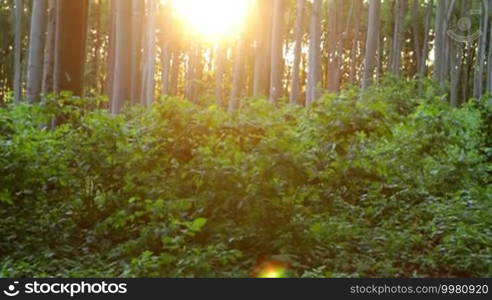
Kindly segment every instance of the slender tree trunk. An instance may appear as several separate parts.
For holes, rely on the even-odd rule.
[[[421,56],[420,54],[421,60],[418,69],[418,75],[421,80],[425,78],[426,72],[426,63],[428,58],[429,52],[429,32],[431,23],[433,8],[434,6],[433,1],[429,1],[427,5],[426,12],[426,14],[424,24],[424,39],[422,43],[421,50]]]
[[[362,83],[362,89],[365,90],[370,86],[373,80],[374,72],[376,65],[376,58],[379,38],[380,28],[380,14],[381,0],[370,0],[368,23],[368,29],[366,41],[366,46],[364,67],[364,71]]]
[[[147,107],[151,106],[154,99],[155,81],[156,55],[156,20],[157,0],[147,0],[147,13],[145,31],[145,41],[143,59],[143,67],[142,90],[141,98],[143,102]]]
[[[404,34],[404,30],[405,16],[407,1],[405,0],[396,0],[395,11],[395,22],[393,36],[391,51],[390,66],[390,73],[395,76],[400,76],[401,60],[402,45]]]
[[[299,102],[300,84],[299,75],[300,77],[300,66],[302,46],[303,34],[304,15],[305,9],[305,0],[297,0],[297,13],[295,29],[294,37],[295,41],[294,58],[292,73],[291,86],[290,103],[294,104]]]
[[[446,0],[437,0],[436,24],[435,26],[436,30],[435,45],[434,53],[435,51],[434,68],[434,77],[437,82],[444,84],[446,76],[446,62],[445,64],[446,56],[446,45],[447,35],[446,37],[447,28],[446,24],[447,6]]]
[[[272,30],[273,4],[273,0],[266,1],[262,0],[258,0],[259,10],[259,17],[258,25],[256,28],[256,34],[257,38],[255,52],[255,60],[253,84],[253,96],[258,97],[267,96],[269,93],[271,70],[271,48]]]
[[[239,104],[241,93],[242,81],[243,77],[244,61],[244,56],[245,38],[243,34],[240,38],[237,44],[233,76],[233,80],[230,100],[228,108],[229,112],[234,112],[239,108]]]
[[[22,41],[22,20],[24,7],[23,0],[15,0],[15,19],[14,50],[14,100],[17,102],[21,100],[22,96],[22,79],[21,81],[22,73],[21,63]]]
[[[341,51],[339,46],[341,42],[341,38],[340,29],[341,25],[337,17],[342,14],[342,7],[343,3],[341,3],[337,0],[330,0],[328,7],[328,39],[328,66],[326,72],[327,87],[330,92],[334,92],[338,91],[339,86],[340,70],[340,59],[341,53],[338,52]],[[321,11],[319,17],[321,20]]]
[[[413,0],[412,5],[411,13],[412,21],[413,53],[416,63],[415,69],[417,74],[420,69],[422,62],[422,41],[421,37],[427,33],[422,29],[421,24],[422,20],[420,2],[419,0]]]
[[[181,54],[179,49],[175,47],[173,50],[172,59],[172,63],[170,79],[170,95],[176,96],[178,93],[178,87],[180,71],[181,59]]]
[[[144,23],[145,13],[145,2],[141,0],[132,0],[131,34],[131,101],[134,103],[142,103],[141,95],[142,75],[142,49],[144,33],[143,27]],[[114,0],[117,1],[123,1],[121,0]]]
[[[282,94],[283,61],[283,41],[284,19],[284,14],[285,0],[274,0],[273,24],[272,29],[272,45],[271,66],[270,89],[270,99],[269,97],[271,103],[276,103]]]
[[[219,42],[216,48],[215,63],[215,94],[218,107],[224,107],[225,103],[223,98],[224,90],[224,75],[225,65],[224,67],[226,56],[226,49],[222,42]]]
[[[486,13],[482,13],[482,18],[480,27],[481,35],[478,43],[479,43],[477,51],[477,67],[475,68],[474,79],[474,97],[478,99],[483,95],[484,89],[483,85],[484,79],[485,65],[487,52],[486,51],[487,47],[488,35],[489,17],[489,13],[488,0],[483,0],[483,8]]]
[[[190,47],[188,61],[187,72],[185,97],[189,100],[196,103],[198,101],[197,97],[199,80],[201,79],[200,73],[201,63],[201,52],[202,52],[200,43],[197,41],[192,41]]]
[[[321,70],[320,65],[321,57],[321,20],[322,0],[314,0],[313,5],[311,16],[310,27],[309,61],[308,74],[308,78],[306,96],[306,104],[310,104],[318,99],[320,95],[321,81]]]
[[[40,95],[42,86],[44,51],[44,46],[46,30],[46,20],[48,0],[37,0],[33,2],[31,22],[31,29],[29,43],[28,68],[27,81],[27,97],[29,102],[36,102],[40,100]]]
[[[172,13],[170,4],[163,7],[163,23],[161,35],[161,57],[162,71],[161,78],[162,86],[161,95],[168,95],[170,88],[170,79],[171,57],[172,51],[171,47],[173,34],[171,21]]]
[[[114,28],[114,57],[112,83],[111,112],[114,114],[118,114],[131,97],[131,52],[132,48],[131,35],[131,14],[132,4],[130,0],[113,0],[115,17]]]
[[[363,5],[363,0],[351,0],[355,1],[354,6],[354,10],[353,17],[355,21],[352,39],[351,60],[349,80],[351,84],[355,84],[356,81],[358,60],[357,59],[359,41],[360,33],[360,26],[361,24],[360,19],[360,15]]]
[[[56,18],[57,4],[56,0],[49,0],[48,17],[47,33],[45,47],[45,53],[43,65],[43,74],[42,89],[42,93],[50,93],[54,91],[54,76],[55,54],[56,28]]]
[[[86,42],[88,3],[86,0],[79,1],[58,1],[57,10],[57,22],[55,50],[56,51],[55,60],[55,77],[54,81],[55,91],[71,91],[74,95],[83,96],[85,61],[85,42]]]
[[[488,93],[492,93],[492,46],[489,45],[492,45],[492,28],[490,28],[489,43],[488,55],[487,62],[487,79],[486,90]],[[490,10],[491,8],[492,10],[492,0],[489,0],[488,6]]]

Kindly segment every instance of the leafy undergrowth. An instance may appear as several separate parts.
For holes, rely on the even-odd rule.
[[[116,117],[96,108],[99,100],[82,100],[65,95],[41,105],[11,105],[0,109],[0,276],[244,277],[255,276],[265,264],[281,264],[292,277],[342,277],[492,276],[492,137],[492,106],[489,98],[473,101],[459,109],[450,108],[428,88],[424,96],[417,97],[416,82],[387,82],[361,96],[357,90],[349,89],[337,95],[325,95],[322,100],[308,108],[272,105],[260,100],[248,100],[237,114],[231,116],[214,106],[196,105],[177,99],[165,98],[150,109],[134,108]],[[60,125],[53,131],[43,127],[55,114]]]

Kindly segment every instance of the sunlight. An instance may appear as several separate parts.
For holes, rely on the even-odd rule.
[[[252,0],[172,0],[172,4],[176,15],[180,18],[190,27],[196,32],[208,39],[215,40],[233,37],[240,33],[245,22],[248,14],[251,8]]]

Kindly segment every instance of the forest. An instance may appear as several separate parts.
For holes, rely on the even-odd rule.
[[[492,0],[4,0],[0,0],[0,277],[258,277],[262,278],[405,277],[492,277]]]

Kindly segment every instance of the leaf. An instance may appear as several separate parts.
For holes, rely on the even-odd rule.
[[[199,232],[202,228],[207,223],[207,219],[203,218],[197,218],[189,225],[189,229],[195,232]]]

